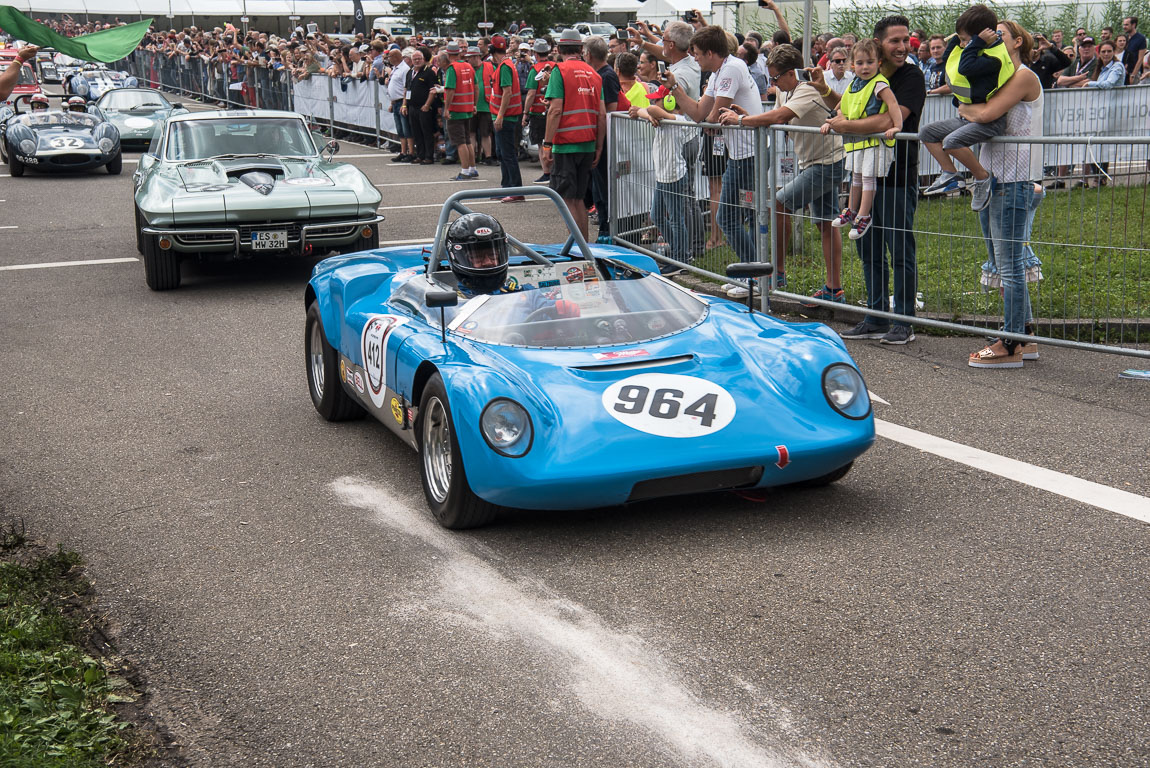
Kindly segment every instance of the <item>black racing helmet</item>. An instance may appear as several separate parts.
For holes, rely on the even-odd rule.
[[[502,225],[492,216],[482,213],[469,213],[461,216],[449,225],[446,238],[446,247],[451,269],[464,289],[477,293],[494,293],[502,288],[506,280],[509,260],[507,238]]]
[[[71,96],[66,103],[66,110],[72,112],[87,112],[87,105],[85,99],[79,96]]]

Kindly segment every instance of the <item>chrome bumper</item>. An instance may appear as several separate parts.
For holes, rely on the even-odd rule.
[[[216,237],[221,239],[214,242],[208,241],[203,244],[210,247],[218,247],[225,244],[223,238],[230,238],[234,256],[240,256],[242,243],[239,227],[167,228],[144,227],[140,230],[146,235],[167,236],[176,240],[182,248],[195,250],[196,242],[187,242],[186,237]],[[365,219],[329,222],[301,225],[298,247],[301,253],[307,248],[310,233],[319,230],[345,229],[354,230],[366,226],[375,226],[385,220],[384,216],[378,214],[373,217]],[[329,235],[317,234],[312,237],[318,240],[333,237],[344,238],[350,235]],[[245,227],[260,226],[244,224]]]

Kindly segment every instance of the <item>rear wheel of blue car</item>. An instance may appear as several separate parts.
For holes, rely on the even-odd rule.
[[[310,395],[315,409],[326,421],[342,421],[362,417],[365,413],[357,401],[344,390],[339,377],[338,351],[327,342],[317,302],[313,302],[308,308],[305,329],[305,365]]]
[[[429,507],[439,523],[448,529],[465,529],[485,525],[493,519],[498,508],[475,495],[467,481],[447,394],[441,377],[437,373],[427,382],[422,396],[417,429],[420,444],[422,485]]]
[[[146,284],[153,290],[158,291],[175,289],[180,285],[181,273],[179,255],[172,249],[164,250],[159,247],[159,236],[143,234],[143,256]]]

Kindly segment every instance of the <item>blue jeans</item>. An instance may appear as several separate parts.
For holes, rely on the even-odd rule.
[[[753,215],[753,211],[742,207],[740,190],[755,190],[755,160],[754,156],[738,160],[729,159],[723,174],[718,215],[718,223],[740,262],[755,261],[755,239],[743,224]],[[751,224],[753,229],[753,217]]]
[[[683,213],[683,202],[687,197],[689,191],[687,175],[677,181],[668,183],[657,182],[652,202],[651,217],[654,223],[667,242],[669,250],[667,254],[670,258],[680,261],[687,261],[689,247],[687,226]]]
[[[495,132],[495,148],[499,157],[501,172],[501,187],[505,188],[522,186],[522,181],[518,158],[518,139],[521,129],[519,121],[504,119],[501,129]]]
[[[395,123],[397,136],[402,139],[412,137],[411,129],[409,124],[408,117],[402,114],[402,101],[399,100],[392,103],[391,109]]]
[[[1023,251],[1023,267],[1027,270],[1041,267],[1041,261],[1033,249],[1031,243],[1033,224],[1038,209],[1045,196],[1045,191],[1039,186],[1037,190],[1032,192],[1032,196],[1029,201],[1029,206]],[[988,253],[988,260],[982,264],[982,273],[996,276],[997,270],[994,257],[994,242],[991,235],[989,215],[990,206],[980,211],[979,217]],[[1028,280],[1035,280],[1033,276]]]
[[[867,308],[876,311],[888,311],[888,287],[893,273],[894,313],[914,316],[917,287],[916,245],[913,230],[914,217],[918,200],[918,184],[897,187],[878,183],[872,207],[872,227],[856,244],[862,264],[867,293]],[[867,315],[865,322],[881,327],[889,326],[888,320]],[[886,261],[885,250],[890,252],[890,264]]]
[[[993,180],[989,206],[979,216],[984,235],[992,240],[994,262],[1003,285],[1004,313],[1004,331],[1024,334],[1026,324],[1031,320],[1031,306],[1026,282],[1025,265],[1029,226],[1033,219],[1031,204],[1035,197],[1030,181],[1003,183]]]

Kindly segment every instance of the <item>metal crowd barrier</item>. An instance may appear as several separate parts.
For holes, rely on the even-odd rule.
[[[112,66],[128,71],[144,86],[157,88],[189,98],[227,108],[257,108],[293,110],[291,76],[286,69],[270,70],[265,67],[233,66],[218,62],[206,61],[200,57],[151,51],[140,49]]]
[[[711,206],[712,193],[703,156],[693,156],[690,166],[694,179],[671,189],[656,180],[657,151],[655,130],[667,130],[619,113],[609,116],[608,149],[611,172],[610,205],[614,240],[716,282],[733,283],[722,274],[727,263],[746,260],[770,261],[777,266],[761,301],[765,309],[770,295],[850,314],[865,314],[958,332],[985,335],[1001,327],[1004,301],[990,243],[966,193],[926,198],[913,194],[913,225],[902,236],[899,258],[915,258],[914,314],[895,315],[890,297],[882,310],[870,309],[857,243],[847,237],[847,229],[833,230],[842,243],[842,284],[846,303],[810,297],[829,282],[820,230],[809,208],[782,213],[772,222],[780,191],[798,173],[789,136],[817,129],[786,126],[742,130],[756,146],[753,177],[745,189],[740,182],[737,202]],[[1150,243],[1150,224],[1146,223],[1150,169],[1150,136],[1061,137],[994,139],[1020,148],[1017,161],[1028,164],[1031,151],[1043,151],[1043,183],[1031,186],[1027,235],[1022,242],[1035,333],[1044,343],[1150,358]],[[714,248],[690,236],[685,255],[672,234],[668,208],[688,222],[701,215],[704,231],[711,229],[711,216],[731,222],[735,206],[742,210],[741,227],[755,238],[755,251],[749,260],[726,243]],[[920,168],[919,192],[934,180],[934,175],[924,163]],[[846,183],[837,190],[837,211],[845,206]],[[916,140],[915,134],[899,134],[899,142]],[[895,285],[887,285],[883,297],[893,296]]]

